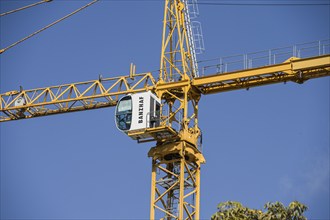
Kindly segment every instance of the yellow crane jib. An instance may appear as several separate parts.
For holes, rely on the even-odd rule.
[[[297,58],[291,58],[282,63],[278,64],[249,69],[219,74],[214,74],[193,79],[192,85],[197,87],[203,94],[209,94],[230,91],[240,89],[248,89],[252,87],[285,82],[290,82],[302,83],[307,80],[315,78],[330,76],[330,55],[323,55],[319,56],[301,59]]]
[[[158,80],[151,72],[136,74],[134,65],[131,65],[129,75],[110,78],[101,78],[95,80],[27,90],[21,89],[0,94],[0,122],[18,120],[64,113],[109,107],[116,107],[115,118],[117,128],[138,142],[156,141],[155,146],[151,148],[147,155],[152,158],[150,211],[150,219],[199,219],[200,191],[200,165],[206,162],[201,149],[202,134],[198,124],[199,101],[202,95],[205,95],[284,82],[290,82],[302,83],[307,80],[330,75],[330,54],[304,58],[293,57],[281,63],[271,63],[273,55],[269,53],[269,63],[265,66],[248,68],[248,58],[244,56],[244,69],[231,71],[215,71],[208,75],[199,76],[192,33],[187,0],[165,0],[160,66]],[[21,40],[0,51],[1,53],[10,48],[93,4],[99,0],[93,0],[88,4]],[[52,0],[43,0],[44,3]]]
[[[16,90],[0,94],[0,122],[30,118],[76,111],[106,107],[116,106],[117,102],[121,96],[131,93],[136,93],[149,91],[157,91],[160,93],[175,91],[184,86],[190,86],[195,89],[195,92],[202,94],[209,94],[234,90],[251,88],[252,87],[291,81],[300,83],[307,80],[326,76],[330,76],[330,55],[324,55],[302,59],[290,59],[284,63],[256,68],[220,74],[215,73],[207,76],[195,78],[191,80],[183,80],[175,82],[163,83],[157,83],[154,76],[150,73],[133,74],[136,79],[134,85],[130,81],[130,76],[126,76],[100,79],[96,80],[35,89],[18,91]],[[17,105],[18,99],[24,99],[24,105]],[[24,115],[17,115],[17,112],[23,112]]]

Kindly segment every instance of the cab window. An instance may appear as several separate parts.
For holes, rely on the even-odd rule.
[[[117,127],[121,130],[126,131],[130,129],[132,120],[132,100],[131,96],[126,96],[120,100],[117,106],[116,115],[116,121]]]

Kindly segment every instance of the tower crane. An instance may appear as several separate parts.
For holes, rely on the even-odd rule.
[[[12,121],[72,112],[109,107],[116,107],[116,127],[138,143],[155,142],[155,146],[150,149],[148,155],[152,160],[150,205],[150,219],[199,219],[200,213],[200,178],[201,164],[205,163],[205,159],[201,150],[201,131],[198,125],[199,102],[202,97],[212,94],[272,84],[291,82],[301,84],[307,80],[330,76],[330,55],[326,54],[307,58],[290,57],[285,61],[279,64],[272,64],[265,66],[225,72],[221,71],[214,71],[211,75],[204,76],[199,73],[191,34],[187,0],[165,0],[160,67],[158,78],[150,72],[142,73],[136,73],[134,64],[131,67],[129,75],[110,78],[99,77],[99,79],[88,81],[34,89],[9,91],[0,95],[0,122]]]

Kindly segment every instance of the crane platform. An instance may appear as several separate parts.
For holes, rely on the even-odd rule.
[[[161,126],[152,128],[148,128],[144,129],[130,131],[126,134],[129,136],[133,139],[138,141],[140,143],[152,141],[163,142],[169,139],[175,140],[175,139],[179,138],[179,134],[176,130],[171,127],[167,125],[163,126]]]

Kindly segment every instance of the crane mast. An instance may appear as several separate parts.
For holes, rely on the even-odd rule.
[[[166,82],[178,81],[182,79],[186,79],[188,77],[193,78],[198,76],[198,70],[196,58],[195,49],[192,32],[189,13],[189,9],[187,0],[180,1],[176,0],[165,0],[163,26],[162,43],[160,65],[160,80]]]
[[[150,72],[136,74],[133,66],[129,75],[110,78],[100,78],[96,80],[35,89],[24,90],[21,86],[20,90],[10,91],[0,95],[0,122],[17,120],[57,114],[116,106],[122,96],[129,94],[134,94],[151,91],[160,99],[160,120],[158,126],[126,132],[128,136],[135,137],[139,142],[156,141],[156,145],[149,150],[148,155],[152,160],[150,207],[150,219],[199,219],[200,209],[200,176],[201,164],[206,163],[201,148],[201,131],[198,125],[198,119],[199,101],[202,95],[205,95],[278,83],[289,82],[302,83],[308,79],[330,76],[330,54],[301,59],[292,57],[282,63],[224,73],[217,72],[207,76],[199,76],[195,50],[191,27],[187,0],[165,0],[160,67],[158,79]],[[136,138],[147,133],[148,139]]]
[[[205,160],[198,146],[198,140],[201,134],[198,124],[198,104],[201,94],[191,86],[190,81],[198,75],[198,70],[190,22],[188,3],[187,0],[165,0],[164,12],[162,45],[160,67],[160,73],[158,85],[166,83],[177,82],[185,83],[179,88],[156,91],[156,93],[163,101],[163,106],[168,106],[169,112],[168,117],[172,128],[174,122],[179,122],[179,127],[177,136],[162,142],[157,142],[157,145],[149,151],[148,156],[152,158],[151,204],[150,205],[150,219],[199,219],[200,181],[200,166]]]

